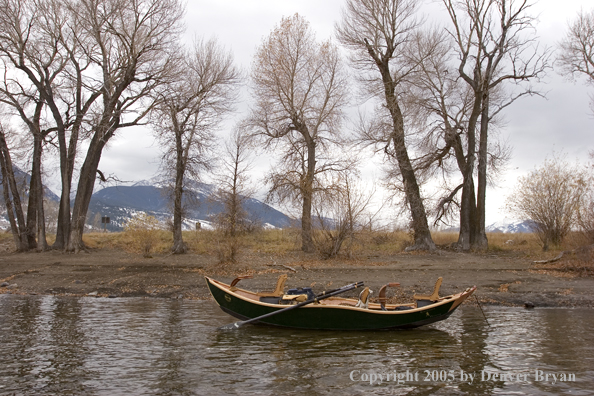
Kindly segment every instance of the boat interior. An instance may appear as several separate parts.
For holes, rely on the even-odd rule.
[[[439,292],[443,277],[439,277],[436,282],[432,293],[427,295],[415,294],[413,297],[414,302],[403,304],[390,304],[386,295],[387,289],[391,287],[399,287],[400,283],[388,283],[380,288],[377,298],[372,303],[371,298],[372,291],[367,287],[363,288],[359,295],[358,299],[335,296],[319,300],[313,303],[317,304],[331,306],[348,306],[380,311],[400,311],[420,308],[447,299],[452,298],[454,296],[440,297]],[[311,288],[307,287],[290,289],[285,292],[285,286],[287,279],[287,274],[282,274],[278,278],[275,288],[271,291],[253,292],[238,288],[237,285],[241,280],[253,278],[251,275],[237,276],[229,285],[210,279],[222,288],[234,293],[244,298],[262,303],[278,305],[291,305],[306,301],[315,299],[316,296]]]

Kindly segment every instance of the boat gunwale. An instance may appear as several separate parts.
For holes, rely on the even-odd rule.
[[[320,308],[343,309],[376,314],[399,315],[425,311],[428,309],[436,307],[463,299],[464,300],[476,290],[476,285],[459,293],[442,297],[436,302],[419,307],[403,310],[398,310],[384,311],[380,309],[371,309],[346,305],[312,304],[306,305],[300,308]],[[221,282],[207,276],[204,276],[207,280],[222,291],[242,300],[249,303],[274,308],[282,309],[291,305],[274,304],[268,303],[253,299],[250,299],[235,292],[240,291],[256,296],[258,294],[244,289],[238,288],[234,291],[229,290],[230,285]],[[396,306],[410,306],[411,302],[407,304],[396,304]],[[352,301],[357,301],[353,299],[342,298],[342,299]],[[453,309],[460,304],[454,304]],[[218,305],[220,303],[215,299]],[[341,300],[341,297],[336,298]]]

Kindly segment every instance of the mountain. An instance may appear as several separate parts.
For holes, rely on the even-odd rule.
[[[137,213],[143,212],[153,216],[162,221],[171,220],[171,205],[167,195],[168,189],[161,185],[155,185],[143,181],[130,186],[121,186],[107,187],[93,194],[90,204],[87,218],[89,226],[102,227],[101,217],[110,217],[110,223],[104,227],[112,231],[121,231],[127,221]],[[200,222],[203,227],[210,227],[210,223],[214,215],[222,212],[223,206],[221,202],[213,201],[210,197],[216,186],[202,183],[195,183],[187,188],[185,192],[184,206],[186,207],[186,217],[184,221],[184,229],[189,230],[195,229],[196,222]],[[290,225],[291,219],[283,213],[256,199],[247,199],[244,206],[250,218],[261,222],[265,225],[282,228]]]
[[[531,220],[517,221],[511,221],[507,218],[499,222],[496,222],[486,227],[486,232],[499,233],[530,233],[534,232],[535,227],[535,222]]]
[[[13,164],[13,169],[15,176],[15,180],[19,189],[22,189],[21,201],[23,205],[28,205],[29,189],[31,178],[30,174],[22,170],[17,166]],[[3,196],[3,186],[0,182],[0,230],[10,230],[10,224],[7,215],[7,211]],[[52,201],[57,205],[61,198],[47,187],[43,186],[45,200]]]
[[[515,221],[505,218],[498,222],[493,223],[485,227],[486,233],[530,233],[534,232],[535,226],[535,222],[531,220]],[[448,232],[459,232],[459,227],[450,227],[441,231]]]
[[[25,195],[20,198],[23,200],[28,200],[28,194],[31,178],[30,174],[20,169],[20,168],[13,164],[13,169],[15,176],[15,180],[18,186],[23,189]],[[48,188],[45,186],[43,186],[44,192],[44,198],[52,201],[59,202],[61,198]],[[0,182],[0,197],[2,196],[3,192],[3,186]],[[3,198],[0,198],[0,201],[3,203]]]

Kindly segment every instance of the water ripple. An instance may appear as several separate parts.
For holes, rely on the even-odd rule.
[[[372,394],[385,395],[427,394],[571,394],[588,395],[594,379],[594,342],[590,336],[594,321],[594,311],[586,309],[550,309],[486,308],[489,326],[478,309],[464,306],[447,321],[415,330],[364,332],[304,331],[251,326],[232,331],[220,331],[216,328],[233,320],[211,302],[138,298],[116,299],[1,295],[0,300],[0,394],[73,395],[204,395],[301,395]],[[560,382],[561,374],[575,374],[576,382]],[[558,376],[539,380],[538,372]],[[465,375],[474,374],[472,381]]]

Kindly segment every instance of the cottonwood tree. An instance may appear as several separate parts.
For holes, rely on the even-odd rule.
[[[61,3],[50,0],[9,0],[0,9],[0,58],[4,65],[3,79],[0,88],[0,101],[7,105],[29,133],[29,138],[32,144],[31,157],[31,176],[29,188],[26,227],[28,249],[37,248],[43,250],[47,248],[45,232],[43,201],[43,188],[41,178],[41,169],[43,145],[63,124],[51,123],[51,116],[48,118],[43,115],[50,110],[47,105],[55,103],[61,92],[60,87],[64,84],[68,57],[60,38],[68,20]]]
[[[449,180],[456,171],[464,172],[466,156],[463,140],[464,123],[467,119],[472,98],[472,94],[457,75],[453,60],[455,56],[451,50],[452,44],[448,36],[438,30],[427,30],[416,35],[413,41],[408,55],[411,63],[419,65],[410,78],[404,82],[407,94],[403,96],[411,118],[410,124],[422,138],[417,141],[415,148],[419,153],[414,163],[420,179],[441,179],[446,195],[440,198],[434,215],[436,224],[451,220],[453,209],[459,204],[455,199],[462,186],[451,188]]]
[[[154,128],[165,151],[163,158],[163,164],[167,174],[173,178],[173,253],[185,253],[187,249],[182,237],[183,203],[184,190],[188,177],[199,180],[201,171],[209,169],[212,160],[209,156],[214,142],[214,132],[225,114],[230,111],[237,95],[237,85],[239,81],[239,72],[234,66],[231,54],[224,51],[215,40],[204,41],[200,40],[195,43],[192,49],[178,60],[176,72],[171,76],[171,81],[159,89],[156,106],[153,115]]]
[[[547,251],[550,245],[559,247],[573,226],[577,225],[577,217],[582,201],[582,197],[587,190],[587,176],[584,171],[576,166],[572,166],[565,161],[556,157],[552,159],[547,159],[544,164],[527,175],[519,178],[517,184],[507,202],[509,211],[522,219],[529,219],[534,221],[537,235],[542,243],[543,251]]]
[[[320,43],[316,41],[307,21],[296,13],[293,17],[283,18],[279,26],[274,29],[257,50],[252,67],[253,94],[256,103],[246,124],[265,145],[279,154],[280,160],[267,179],[271,187],[269,197],[301,204],[302,251],[314,253],[315,249],[312,238],[312,204],[314,195],[325,188],[319,181],[319,174],[342,169],[345,165],[332,158],[330,148],[340,137],[339,127],[342,116],[342,107],[346,103],[347,85],[338,50],[330,41]]]
[[[396,161],[406,201],[412,220],[411,227],[414,234],[414,249],[434,250],[435,246],[430,234],[425,207],[407,144],[407,138],[405,128],[405,117],[399,95],[400,85],[416,66],[410,64],[407,60],[408,45],[421,24],[416,15],[419,4],[416,0],[347,0],[341,22],[336,25],[336,33],[341,43],[351,51],[353,64],[362,75],[361,79],[365,89],[370,95],[381,99],[382,107],[376,117],[384,121],[367,129],[362,139],[382,148],[387,155]]]
[[[56,133],[60,156],[62,191],[55,247],[76,250],[83,248],[82,237],[87,212],[103,148],[119,128],[140,124],[151,106],[147,95],[162,82],[162,77],[171,65],[168,51],[173,51],[181,29],[182,7],[177,0],[158,1],[154,0],[83,0],[74,2],[50,0],[10,0],[4,4],[0,11],[2,57],[5,62],[8,77],[5,91],[19,96],[19,103],[28,95],[30,101],[44,108],[42,113],[50,115],[45,121],[48,125],[35,134],[42,135],[34,143],[44,140],[43,133]],[[79,139],[88,139],[88,148],[79,174],[78,187],[71,218],[70,194]],[[28,208],[42,208],[41,193],[37,192],[29,197],[37,197],[37,203]],[[41,150],[35,150],[33,166],[39,168]],[[35,169],[32,180],[39,185],[33,191],[40,191],[41,182]],[[26,114],[28,119],[34,119],[37,109]],[[22,74],[13,78],[12,69]]]
[[[458,57],[457,71],[459,76],[470,88],[472,95],[470,110],[462,128],[466,153],[462,173],[463,182],[456,188],[461,188],[459,248],[463,250],[474,248],[485,249],[488,243],[485,230],[486,194],[488,179],[487,173],[489,158],[489,127],[493,119],[500,111],[522,96],[536,93],[529,84],[543,75],[548,67],[548,50],[540,50],[534,38],[534,17],[529,15],[531,4],[524,0],[517,1],[497,0],[442,0],[452,23],[447,30],[453,39],[453,46]],[[499,105],[494,107],[495,93],[501,94],[502,86],[506,83],[513,83],[519,88]],[[478,178],[475,184],[475,169]]]
[[[62,187],[54,248],[66,248],[70,231],[70,199],[72,182],[79,139],[90,129],[86,122],[88,113],[101,94],[102,82],[98,79],[96,70],[89,70],[92,63],[91,57],[96,48],[92,41],[87,39],[82,28],[83,24],[79,17],[78,3],[54,0],[11,0],[0,13],[1,22],[4,27],[1,42],[4,63],[17,73],[5,73],[3,93],[7,101],[17,112],[33,136],[31,182],[28,213],[38,206],[38,243],[42,249],[45,245],[40,171],[42,154],[42,142],[49,140],[58,146]],[[29,230],[34,224],[33,216],[28,216]],[[45,120],[40,116],[47,113]],[[46,123],[42,128],[41,120]]]
[[[594,9],[589,11],[581,10],[574,21],[570,23],[566,34],[559,44],[559,49],[558,60],[563,72],[575,77],[581,76],[585,76],[590,85],[594,85]],[[591,96],[591,100],[590,107],[594,113],[594,96]]]
[[[86,95],[98,95],[88,114],[89,137],[87,150],[80,171],[76,195],[72,211],[72,224],[68,241],[68,250],[76,251],[84,249],[83,236],[88,208],[94,187],[98,168],[103,150],[111,138],[122,128],[141,124],[154,103],[149,95],[161,84],[170,71],[174,58],[170,53],[176,50],[183,12],[181,4],[176,0],[79,0],[72,9],[81,28],[79,40],[87,43],[89,67],[94,73],[87,76],[85,87],[92,89]]]
[[[467,164],[467,136],[465,129],[474,105],[474,91],[459,77],[456,62],[457,58],[451,36],[440,30],[434,29],[424,31],[417,35],[412,43],[409,55],[411,62],[419,65],[405,83],[406,89],[403,98],[411,119],[409,123],[420,138],[416,143],[415,148],[419,153],[414,163],[420,179],[442,180],[434,215],[435,224],[442,223],[449,224],[459,213],[460,204],[459,199],[460,193],[464,185],[459,182],[459,175],[464,175]],[[509,149],[505,144],[494,138],[494,128],[491,128],[491,137],[488,148],[489,164],[489,175],[492,179],[509,157]],[[489,121],[492,127],[497,125],[498,119],[497,115],[503,108],[511,103],[499,85],[490,92],[490,99],[492,112]]]

